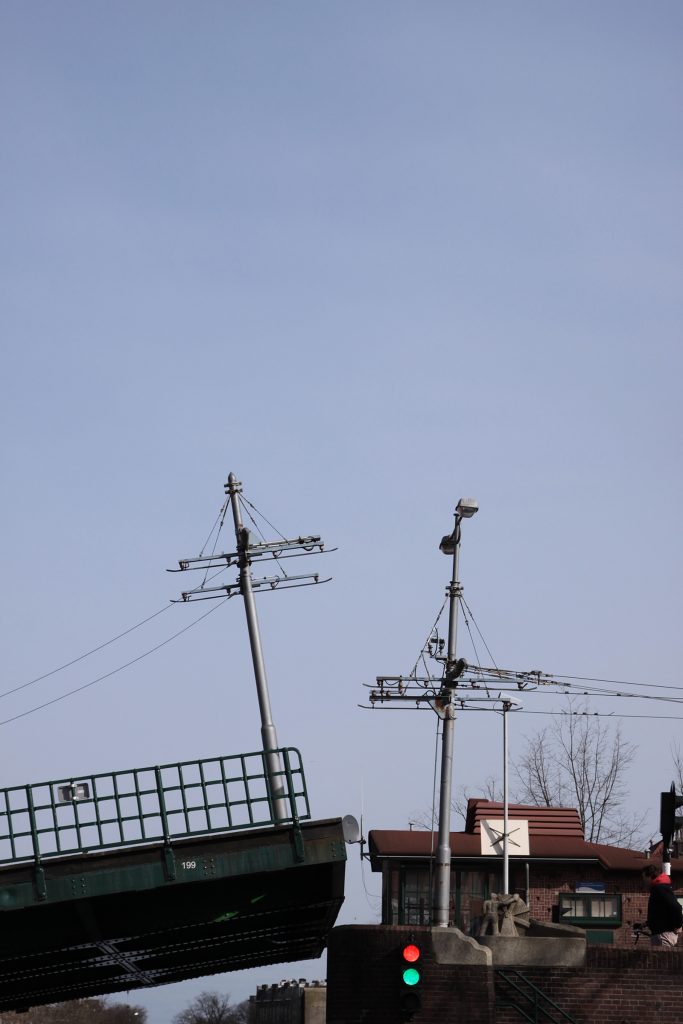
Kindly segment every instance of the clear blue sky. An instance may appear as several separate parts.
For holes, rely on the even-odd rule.
[[[5,0],[0,11],[2,428],[3,691],[50,669],[154,612],[180,589],[164,569],[199,550],[222,501],[222,483],[234,469],[251,499],[283,533],[318,532],[339,551],[326,559],[335,581],[320,589],[264,597],[260,605],[274,714],[281,742],[302,748],[316,817],[363,813],[366,827],[401,827],[432,799],[434,717],[361,711],[362,683],[411,668],[443,597],[450,566],[436,548],[461,493],[478,497],[482,511],[467,527],[461,556],[465,593],[496,660],[504,666],[650,682],[681,683],[681,428],[683,7],[677,2],[355,2],[52,3]],[[259,726],[241,607],[233,601],[157,655],[59,705],[2,727],[2,775],[5,785],[258,748]],[[126,641],[1,703],[2,720],[109,670],[169,635],[206,606],[178,606]],[[658,793],[670,782],[669,750],[682,722],[625,720],[624,733],[639,745],[631,798],[656,827]],[[324,977],[324,962],[229,975],[134,997],[150,1008],[150,1024],[165,1024],[201,987],[219,988],[241,998],[279,977]],[[500,721],[494,715],[462,716],[457,727],[455,782],[470,785],[500,769]],[[342,921],[376,920],[354,859]],[[518,716],[512,745],[547,719]],[[376,896],[380,881],[365,871],[367,889]]]

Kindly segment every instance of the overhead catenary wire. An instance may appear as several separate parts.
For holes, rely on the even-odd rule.
[[[672,704],[678,706],[683,705],[683,698],[656,695],[651,694],[626,693],[597,689],[590,690],[584,689],[570,691],[556,691],[545,687],[534,687],[522,690],[526,697],[540,696],[545,697],[565,697],[569,698],[588,697],[594,697],[607,700],[616,699],[650,701],[661,703]],[[457,700],[468,699],[464,695],[480,689],[478,681],[472,680],[469,685],[461,685],[454,690]],[[408,691],[403,694],[409,701],[413,696],[416,701],[425,699],[418,691]],[[403,677],[407,682],[410,677]]]
[[[546,715],[572,717],[602,717],[616,719],[683,721],[683,716],[671,715],[661,715],[635,714],[616,712],[580,711],[535,711],[524,708],[514,711],[515,715],[519,714],[526,715]],[[476,709],[463,709],[468,710],[478,711],[486,709],[474,708]]]
[[[205,588],[208,583],[210,583],[219,576],[227,571],[228,567],[227,565],[217,568],[217,571],[210,576],[207,575],[210,567],[206,570],[203,581],[196,587],[186,592],[189,594],[199,593]],[[177,601],[172,603],[178,603]]]
[[[584,711],[582,712],[529,710],[523,707],[514,711],[514,715],[541,715],[573,717],[601,717],[615,719],[683,721],[683,716],[675,715],[655,715],[622,713],[617,711],[611,712]],[[388,705],[381,708],[382,712],[412,712],[417,711],[433,713],[433,707],[422,704],[416,700],[415,704],[408,702],[402,705],[396,706]],[[458,704],[457,710],[458,714],[466,712],[479,713],[489,713],[494,711],[499,713],[499,709],[493,708],[472,707]],[[369,706],[359,705],[361,707],[376,710]]]
[[[683,685],[678,685],[659,683],[647,683],[618,680],[606,679],[595,677],[576,676],[558,673],[552,673],[556,678],[577,681],[604,683],[619,686],[627,686],[644,688],[665,689],[683,691]]]
[[[597,687],[592,687],[587,689],[575,687],[570,684],[563,684],[571,687],[571,693],[566,694],[569,696],[593,696],[603,698],[616,698],[646,700],[676,704],[683,704],[683,697],[675,697],[658,694],[649,694],[632,693],[606,689]],[[524,691],[527,692],[542,692],[537,690]]]
[[[174,634],[158,644],[122,665],[86,683],[37,706],[1,721],[0,727],[35,713],[68,698],[93,686],[115,675],[159,650],[195,626],[214,612],[229,599],[224,598],[206,612]]]
[[[173,606],[171,602],[137,623],[103,643],[57,667],[7,691],[0,693],[0,699],[23,690],[56,674],[76,664],[90,656],[102,650],[151,621]]]
[[[683,698],[669,697],[663,694],[631,693],[594,686],[579,688],[576,683],[592,683],[631,688],[636,691],[644,689],[683,692],[683,686],[671,684],[646,683],[558,673],[538,673],[545,684],[552,684],[554,680],[559,685],[566,686],[575,696],[622,697],[629,699],[650,699],[672,704],[683,703]],[[494,681],[515,683],[526,674],[507,671],[499,668],[480,627],[469,605],[461,593],[460,604],[475,655],[479,662],[476,644],[469,623],[470,618],[500,678],[489,677],[488,686],[485,678],[486,671],[479,666],[471,666],[471,670],[478,673],[488,693],[488,687]],[[428,676],[430,675],[425,656],[425,649],[437,626],[448,600],[447,596],[428,635],[427,640],[406,679],[416,675],[418,665],[422,662]],[[524,693],[541,692],[535,689],[528,689],[524,687]]]

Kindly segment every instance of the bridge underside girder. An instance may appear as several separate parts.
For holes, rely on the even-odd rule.
[[[159,985],[193,977],[321,956],[343,900],[346,851],[339,819],[290,827],[201,837],[175,842],[171,848],[160,846],[138,847],[42,862],[42,874],[30,864],[0,870],[0,1010],[14,1010],[40,1004]]]

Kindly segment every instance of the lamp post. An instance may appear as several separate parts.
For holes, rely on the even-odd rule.
[[[502,705],[503,725],[503,848],[503,894],[509,894],[509,818],[508,795],[508,728],[507,717],[510,710],[517,710],[522,707],[521,702],[507,693],[499,693],[499,699]]]
[[[432,915],[433,925],[447,928],[449,921],[451,850],[450,845],[450,826],[453,749],[455,714],[453,691],[457,686],[457,679],[467,666],[463,659],[456,659],[457,622],[459,601],[462,594],[462,587],[459,580],[459,556],[461,525],[463,519],[471,518],[478,510],[478,503],[473,498],[461,498],[455,510],[455,523],[453,533],[442,538],[440,549],[444,554],[452,555],[452,577],[447,592],[450,600],[447,654],[441,696],[443,703],[443,719],[438,838]]]

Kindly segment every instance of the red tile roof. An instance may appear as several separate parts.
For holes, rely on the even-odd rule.
[[[649,858],[639,850],[626,850],[619,847],[586,842],[579,812],[572,807],[532,807],[522,804],[509,804],[508,815],[512,821],[528,820],[529,858],[511,856],[511,860],[551,860],[596,861],[608,870],[641,871]],[[372,829],[369,838],[371,863],[374,871],[381,871],[383,859],[428,860],[436,850],[437,836],[429,831],[404,831],[396,829]],[[481,858],[481,822],[485,819],[501,819],[503,815],[503,804],[488,800],[474,798],[468,801],[465,829],[462,833],[451,833],[451,854],[456,859],[477,859]],[[672,867],[677,870],[683,870],[683,857],[673,860]]]
[[[541,807],[511,804],[508,808],[508,815],[510,820],[529,820],[529,836],[558,836],[583,840],[584,834],[579,813],[575,808]],[[503,819],[503,804],[478,798],[471,798],[468,802],[465,831],[472,834],[479,834],[481,830],[481,821],[487,819]]]
[[[538,807],[523,805],[509,805],[508,814],[510,820],[529,820],[529,858],[511,856],[512,860],[587,861],[599,862],[606,870],[641,871],[649,859],[643,852],[611,846],[586,842],[578,812],[575,808]],[[425,860],[433,856],[437,843],[437,834],[426,831],[372,830],[369,834],[369,848],[372,870],[379,871],[384,859]],[[452,857],[458,859],[481,859],[481,821],[487,819],[499,820],[503,818],[503,804],[478,798],[468,800],[465,832],[450,833]],[[683,870],[683,858],[673,860],[672,869],[679,871]]]
[[[598,862],[607,870],[641,871],[649,859],[643,852],[598,844],[592,844],[574,836],[542,835],[531,833],[529,858],[512,856],[511,860],[542,860],[553,861]],[[415,860],[428,860],[436,850],[438,834],[427,831],[373,830],[369,833],[369,848],[372,869],[379,872],[385,859]],[[480,833],[457,832],[451,834],[451,851],[454,859],[477,859],[482,858]],[[683,858],[673,861],[672,868],[683,871]]]

